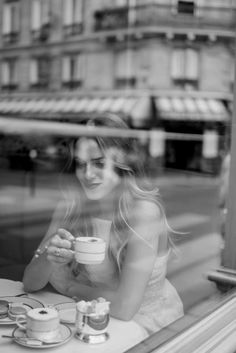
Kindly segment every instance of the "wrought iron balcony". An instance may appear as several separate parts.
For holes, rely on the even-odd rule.
[[[116,8],[100,10],[96,11],[94,15],[95,19],[95,31],[106,30],[125,28],[128,26],[128,9],[127,7],[124,7],[120,8]]]
[[[66,37],[70,36],[77,35],[81,34],[83,31],[83,24],[81,23],[73,23],[69,25],[65,25],[63,28],[64,36]]]
[[[72,89],[80,88],[82,85],[82,81],[80,80],[68,80],[70,81],[66,81],[62,82],[62,86],[67,89],[74,90]]]
[[[48,23],[43,25],[42,25],[40,29],[36,30],[34,30],[31,32],[32,36],[32,40],[38,42],[44,42],[48,40],[50,35],[50,30],[51,26],[50,23]]]
[[[31,89],[41,90],[46,89],[49,87],[49,80],[47,81],[41,80],[43,81],[39,81],[35,83],[32,83],[30,86]]]
[[[124,7],[110,8],[99,10],[94,13],[95,22],[94,31],[101,31],[130,28],[135,27],[155,26],[185,28],[199,28],[221,30],[234,30],[236,27],[236,9],[220,7],[202,7],[194,6],[191,12],[189,8],[184,12],[184,7],[152,4],[151,4],[137,6],[132,8]]]
[[[13,91],[17,89],[18,89],[18,84],[16,83],[10,83],[6,84],[2,84],[1,89],[1,90],[6,91]]]
[[[3,40],[4,44],[13,44],[17,42],[18,42],[19,38],[19,32],[17,31],[13,31],[3,35]]]

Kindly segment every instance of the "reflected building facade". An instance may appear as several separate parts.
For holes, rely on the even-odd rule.
[[[217,173],[220,163],[222,153],[225,149],[227,132],[230,125],[231,106],[234,76],[234,50],[236,15],[236,3],[231,0],[65,0],[0,0],[1,21],[0,32],[1,69],[0,74],[0,114],[9,117],[48,119],[78,122],[86,116],[106,112],[113,112],[121,114],[131,127],[150,130],[150,152],[157,164],[162,163],[165,168],[173,168],[211,173]]]

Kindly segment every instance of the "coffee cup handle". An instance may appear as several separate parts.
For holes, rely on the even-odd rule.
[[[26,316],[24,315],[19,315],[16,319],[16,325],[17,325],[19,329],[26,330]]]

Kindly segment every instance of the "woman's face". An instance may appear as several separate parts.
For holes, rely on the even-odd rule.
[[[102,199],[111,194],[112,191],[119,185],[121,180],[117,173],[115,172],[114,167],[114,163],[108,151],[103,153],[99,147],[96,141],[90,138],[83,138],[77,141],[75,148],[76,175],[80,182],[89,200],[98,200]]]

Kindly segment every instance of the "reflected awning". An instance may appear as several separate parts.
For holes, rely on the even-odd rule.
[[[52,99],[53,98],[27,99],[4,99],[0,100],[0,114],[18,115],[23,115],[23,117],[34,118],[38,118],[36,117],[51,119],[68,115],[73,121],[73,118],[78,119],[80,114],[84,117],[91,114],[91,118],[94,113],[114,113],[121,114],[126,119],[131,119],[132,125],[135,127],[142,127],[148,124],[151,112],[150,109],[150,97],[146,96],[136,97],[124,96],[126,97],[89,97],[69,98],[65,97]]]
[[[229,113],[223,103],[220,99],[195,98],[189,97],[158,97],[156,100],[156,107],[162,119],[179,120],[187,120],[210,121],[228,121],[229,117]]]

